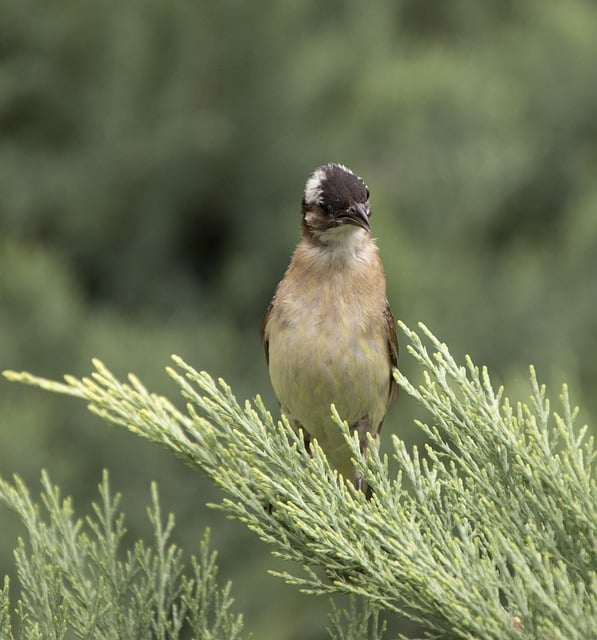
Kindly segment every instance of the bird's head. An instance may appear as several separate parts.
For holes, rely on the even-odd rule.
[[[366,234],[370,234],[370,221],[371,211],[369,203],[369,191],[364,181],[347,167],[336,163],[328,163],[316,169],[307,181],[302,204],[302,227],[304,235],[325,243],[337,236],[344,236],[352,231],[363,230]]]

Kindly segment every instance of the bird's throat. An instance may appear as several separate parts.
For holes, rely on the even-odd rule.
[[[375,243],[368,232],[361,228],[347,224],[304,237],[309,251],[317,255],[318,259],[335,264],[344,262],[349,263],[354,260],[361,261],[366,260],[376,253]]]

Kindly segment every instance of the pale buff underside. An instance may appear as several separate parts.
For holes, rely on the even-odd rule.
[[[388,407],[391,369],[388,347],[387,322],[384,315],[386,303],[385,280],[376,245],[365,231],[349,225],[333,231],[330,245],[323,247],[305,238],[298,246],[284,279],[279,285],[264,335],[269,342],[269,368],[273,386],[285,414],[300,424],[323,448],[331,464],[347,477],[354,477],[350,453],[338,427],[331,419],[330,405],[334,403],[341,417],[352,425],[364,417],[369,417],[372,434],[376,433]]]

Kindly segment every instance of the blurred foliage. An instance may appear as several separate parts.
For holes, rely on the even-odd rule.
[[[299,204],[305,179],[317,165],[332,159],[349,165],[369,182],[375,214],[374,225],[387,271],[390,300],[397,316],[411,325],[421,319],[449,342],[453,351],[486,363],[513,393],[523,388],[529,361],[548,383],[566,381],[577,391],[584,421],[596,415],[597,348],[597,251],[597,83],[597,8],[592,0],[494,0],[477,4],[473,0],[299,3],[193,2],[189,0],[2,0],[0,14],[0,368],[25,369],[49,376],[87,371],[91,356],[101,357],[117,374],[133,370],[159,392],[162,368],[172,352],[230,382],[240,396],[260,393],[274,406],[257,332],[262,313],[298,236]],[[126,488],[130,530],[144,531],[143,495],[149,480],[158,480],[164,505],[177,514],[179,543],[194,542],[209,521],[225,579],[234,577],[238,606],[247,613],[247,628],[261,638],[296,638],[286,621],[294,620],[302,638],[318,640],[312,603],[275,583],[264,572],[263,550],[240,528],[203,509],[214,496],[210,485],[161,451],[99,425],[78,406],[3,383],[0,395],[0,472],[5,477],[17,470],[27,483],[36,481],[41,467],[79,501],[93,495],[100,467],[110,467],[115,484]],[[410,426],[417,409],[404,393],[385,425],[412,443],[421,436]],[[2,521],[1,564],[8,567],[18,524]]]
[[[14,553],[19,583],[17,606],[11,611],[9,581],[6,577],[0,593],[0,637],[4,640],[58,640],[84,638],[89,640],[154,638],[158,640],[188,638],[240,640],[242,636],[243,616],[232,612],[231,582],[220,588],[217,578],[216,553],[209,550],[209,528],[203,535],[198,552],[187,565],[182,551],[169,541],[175,523],[172,514],[163,518],[156,484],[151,485],[151,506],[146,509],[153,536],[150,546],[139,539],[134,543],[126,539],[125,515],[118,511],[120,495],[111,493],[108,472],[104,471],[99,489],[100,499],[92,504],[93,515],[84,519],[76,516],[69,498],[63,498],[59,488],[52,485],[47,473],[42,473],[43,491],[39,502],[34,502],[28,489],[16,475],[14,486],[0,478],[0,504],[11,509],[19,516],[27,531],[27,543],[20,537]]]

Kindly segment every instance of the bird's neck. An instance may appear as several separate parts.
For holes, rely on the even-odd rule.
[[[386,301],[385,277],[376,244],[366,231],[352,227],[352,233],[344,231],[340,237],[334,236],[326,243],[315,241],[305,236],[297,246],[286,274],[279,286],[278,295],[281,309],[287,304],[298,314],[297,308],[304,308],[307,315],[316,310],[316,317],[327,318],[332,326],[342,318],[351,317],[359,326],[366,325],[370,316],[382,317]]]
[[[346,225],[315,234],[309,233],[305,234],[297,249],[301,250],[305,258],[310,259],[320,264],[325,262],[330,266],[338,265],[340,267],[369,261],[377,256],[377,248],[373,240],[368,232],[352,225]]]

